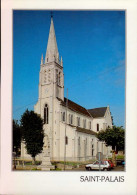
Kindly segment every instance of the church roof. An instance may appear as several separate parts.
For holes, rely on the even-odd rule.
[[[90,113],[87,111],[88,110],[83,107],[68,99],[68,104],[68,108],[72,110],[87,116],[91,117]],[[65,106],[66,108],[66,101],[67,99],[65,98],[64,97],[64,101],[59,98],[57,98],[60,102],[61,100],[61,105]]]
[[[76,126],[72,125],[73,124],[68,124],[69,126],[77,128],[76,129],[76,131],[83,133],[94,135],[98,134],[92,130],[87,129]]]
[[[92,116],[93,118],[104,117],[107,107],[99,107],[101,108],[88,109],[88,111]]]
[[[83,128],[79,127],[76,127],[76,131],[83,133],[94,135],[96,135],[96,131],[95,133],[94,131]]]

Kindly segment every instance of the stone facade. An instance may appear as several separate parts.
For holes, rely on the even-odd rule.
[[[70,161],[85,161],[96,158],[97,152],[102,152],[105,157],[111,155],[111,147],[106,147],[104,143],[97,140],[95,133],[100,130],[108,127],[112,127],[112,119],[109,107],[99,108],[101,112],[101,115],[99,115],[96,109],[96,116],[94,116],[94,109],[88,110],[77,104],[71,101],[64,98],[64,82],[63,63],[62,56],[60,61],[57,45],[54,27],[53,18],[51,18],[51,22],[46,54],[44,60],[42,54],[41,61],[39,77],[39,96],[37,104],[34,107],[34,111],[41,116],[44,120],[44,126],[43,126],[45,134],[48,135],[50,152],[49,152],[51,160],[63,161],[65,156],[65,160]],[[30,157],[27,153],[25,149],[24,143],[22,143],[21,150],[21,157],[25,159],[29,159]],[[42,160],[43,153],[36,156],[36,160]]]

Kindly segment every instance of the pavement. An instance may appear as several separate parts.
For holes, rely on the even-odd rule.
[[[27,166],[21,167],[23,166],[17,166],[16,169],[12,169],[16,171],[17,170],[23,170],[21,171],[25,170],[27,171],[30,170],[36,170],[37,166],[33,167],[31,166]],[[112,169],[106,172],[118,172],[125,171],[125,167],[121,165],[119,165],[117,166]],[[77,171],[75,172],[80,171],[90,171],[85,169],[85,165],[82,166],[82,167],[70,169],[66,169],[65,171],[69,171],[72,172],[72,171],[74,172]],[[100,171],[98,170],[90,170],[95,172],[96,171]],[[63,169],[62,171],[64,171]]]
[[[122,171],[126,171],[124,169],[126,168],[120,165],[119,165],[115,167],[109,171],[107,172],[112,172],[110,171],[115,172],[116,171],[117,172]],[[65,170],[68,171],[89,171],[87,170],[83,167],[84,168],[75,168],[72,170]],[[97,170],[90,170],[93,171],[99,171]]]

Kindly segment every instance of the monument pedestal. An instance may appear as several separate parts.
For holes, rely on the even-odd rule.
[[[42,161],[41,165],[38,166],[38,168],[39,168],[43,171],[50,171],[51,169],[55,169],[55,166],[51,164],[50,157],[50,147],[48,137],[46,134],[44,140],[44,145],[42,155]]]
[[[50,157],[45,155],[45,157],[43,154],[43,157],[41,165],[38,166],[38,168],[39,168],[43,171],[50,171],[51,169],[55,169],[55,166],[51,164],[50,159]]]

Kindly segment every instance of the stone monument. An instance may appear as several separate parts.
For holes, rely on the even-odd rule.
[[[42,155],[42,162],[40,166],[38,166],[42,171],[46,170],[44,171],[50,171],[50,169],[55,169],[55,166],[51,164],[50,157],[50,145],[47,133],[44,138],[44,143]]]

